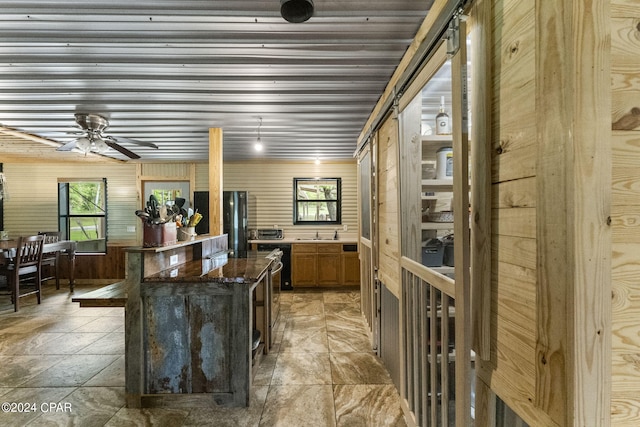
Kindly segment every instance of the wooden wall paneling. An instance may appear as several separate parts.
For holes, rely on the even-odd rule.
[[[573,373],[570,367],[573,361],[569,345],[569,320],[573,315],[573,310],[567,310],[573,289],[574,273],[570,239],[574,237],[568,223],[571,206],[571,189],[566,182],[571,177],[568,162],[571,146],[570,134],[573,117],[572,91],[574,83],[567,74],[571,74],[569,59],[573,57],[567,46],[571,21],[565,14],[566,1],[561,0],[546,7],[538,5],[536,19],[544,30],[538,30],[535,36],[539,39],[537,50],[540,54],[536,62],[537,89],[540,94],[536,111],[537,120],[541,124],[538,145],[538,212],[537,237],[539,256],[537,307],[536,386],[535,405],[550,416],[557,425],[571,425],[570,409],[573,390],[566,389],[573,381]],[[554,79],[544,78],[556,74]]]
[[[531,238],[525,238],[517,236],[499,235],[494,236],[495,243],[492,247],[492,259],[498,262],[502,262],[510,264],[520,268],[526,268],[532,271],[535,278],[535,270],[537,265],[536,260],[536,240]],[[535,296],[535,279],[531,284],[530,292]],[[530,302],[535,306],[535,297]]]
[[[452,116],[454,196],[452,206],[454,217],[454,233],[456,241],[463,243],[454,245],[455,273],[455,346],[456,350],[455,371],[455,396],[456,424],[460,426],[468,425],[471,421],[471,308],[470,263],[469,184],[469,139],[468,128],[469,120],[468,111],[469,105],[467,37],[466,21],[455,17],[452,22],[459,28],[453,28],[459,31],[459,50],[451,57]]]
[[[488,96],[491,100],[491,194],[491,270],[492,284],[491,339],[492,363],[481,363],[480,376],[505,403],[532,424],[549,425],[548,417],[532,406],[535,399],[535,357],[534,348],[535,338],[536,240],[536,194],[535,179],[537,162],[534,70],[536,54],[535,19],[535,2],[491,2],[491,85]],[[531,340],[525,346],[522,340]]]
[[[608,228],[611,156],[609,144],[601,144],[610,138],[610,74],[608,41],[609,11],[608,2],[589,3],[568,1],[537,3],[537,55],[536,69],[538,140],[538,198],[537,235],[539,255],[537,317],[538,333],[536,355],[537,377],[536,406],[547,412],[556,423],[563,425],[610,425],[610,395],[607,391],[610,374],[610,232]]]
[[[471,287],[472,345],[477,357],[486,360],[490,359],[491,331],[490,327],[491,305],[491,201],[492,194],[491,179],[492,136],[491,115],[492,110],[491,83],[492,74],[491,65],[491,2],[487,0],[479,0],[472,3],[470,12],[469,27],[471,42],[470,56],[471,60],[471,76],[470,107],[474,114],[470,138],[471,174],[470,200],[471,214],[470,224],[471,228],[470,266],[471,270],[470,283]],[[482,400],[488,402],[492,400],[492,396],[481,396]],[[486,386],[477,388],[482,393],[490,391]]]
[[[124,279],[125,275],[125,253],[124,249],[128,246],[119,246],[109,245],[105,255],[77,255],[75,261],[75,279],[77,283],[107,284]],[[63,278],[69,278],[68,266],[64,255],[62,256],[60,264],[61,272]]]
[[[492,392],[490,387],[479,377],[477,377],[476,388],[475,413],[475,425],[490,427],[496,427],[496,405],[497,401],[495,393]]]
[[[524,208],[536,206],[536,182],[535,177],[530,177],[521,179],[503,182],[496,184],[492,186],[491,203],[494,209],[509,208]]]
[[[612,98],[611,119],[613,129],[621,129],[612,131],[612,204],[611,213],[613,233],[612,254],[612,269],[611,398],[611,425],[636,425],[640,417],[640,365],[638,357],[638,338],[640,334],[640,325],[637,320],[640,316],[640,263],[637,258],[640,251],[640,241],[638,237],[638,228],[634,223],[639,220],[637,213],[640,202],[640,125],[639,116],[630,114],[631,109],[640,107],[637,100],[640,89],[638,74],[640,67],[640,42],[638,38],[640,15],[638,3],[632,0],[613,0],[611,4],[611,94]]]
[[[492,212],[492,230],[495,234],[536,239],[536,214],[537,212],[535,208],[505,208],[503,209],[494,209]]]
[[[491,112],[493,126],[490,130],[492,141],[492,182],[500,182],[535,175],[536,161],[535,139],[536,135],[535,116],[535,81],[532,71],[535,67],[535,47],[534,16],[535,2],[522,2],[510,1],[493,3],[491,12],[493,18],[491,52],[492,85],[490,91],[492,107]]]
[[[476,369],[479,379],[490,386],[491,390],[502,400],[524,420],[536,420],[534,421],[528,421],[529,425],[542,426],[558,426],[547,414],[535,408],[531,403],[535,395],[531,392],[532,386],[528,386],[521,378],[518,373],[520,370],[519,366],[511,366],[511,362],[505,369],[495,369],[491,362],[478,360],[476,363]]]
[[[380,279],[396,297],[400,299],[400,275],[399,261],[400,257],[399,236],[399,223],[398,166],[398,120],[390,116],[385,120],[378,133],[379,154],[378,161],[378,199],[379,265],[378,275]]]
[[[400,214],[401,218],[402,230],[400,238],[402,247],[401,254],[415,260],[419,260],[421,256],[422,232],[421,228],[422,216],[422,190],[420,186],[422,175],[421,123],[422,109],[422,101],[421,96],[416,96],[399,115],[400,139],[399,149],[401,166],[399,179],[402,208]]]
[[[640,165],[640,131],[614,131],[612,138],[612,206],[627,206],[640,204],[640,168],[637,166]]]

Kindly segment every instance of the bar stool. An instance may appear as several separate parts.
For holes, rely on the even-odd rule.
[[[2,271],[0,274],[6,275],[9,286],[11,290],[14,307],[14,311],[19,311],[19,298],[36,293],[38,305],[41,303],[41,263],[43,254],[44,236],[38,235],[36,236],[23,236],[19,237],[15,254],[12,258],[7,259],[5,264],[1,267]],[[33,279],[35,286],[33,290],[21,294],[20,289],[21,280],[25,276]]]

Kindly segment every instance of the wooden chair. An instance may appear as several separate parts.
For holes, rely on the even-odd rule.
[[[2,267],[3,271],[2,274],[6,275],[11,292],[14,305],[14,311],[19,311],[19,298],[36,293],[38,305],[41,303],[41,265],[43,253],[44,235],[33,236],[19,237],[17,247],[12,259],[10,257]],[[23,276],[34,277],[34,290],[20,294],[20,290],[21,280]]]
[[[56,289],[60,290],[59,267],[60,252],[56,251],[57,252],[44,252],[42,260],[43,274],[41,281],[43,283],[49,281],[47,280],[55,279]],[[58,242],[60,239],[60,233],[56,231],[45,231],[43,232],[38,232],[38,235],[44,235],[44,244]]]

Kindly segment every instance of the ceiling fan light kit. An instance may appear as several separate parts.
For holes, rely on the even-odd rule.
[[[75,148],[86,154],[92,152],[103,154],[111,148],[132,159],[138,159],[141,157],[126,148],[118,144],[118,142],[125,142],[137,145],[153,148],[158,148],[155,144],[126,138],[118,138],[108,135],[102,133],[108,128],[109,124],[108,120],[103,116],[93,113],[76,113],[75,118],[76,122],[86,134],[57,148],[58,151],[70,151]]]
[[[314,13],[314,5],[312,0],[280,0],[280,8],[281,16],[287,21],[293,23],[301,23],[306,21],[312,17]]]

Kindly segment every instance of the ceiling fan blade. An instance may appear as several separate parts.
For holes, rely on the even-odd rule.
[[[158,146],[154,144],[149,142],[136,140],[122,137],[107,136],[103,138],[105,138],[119,143],[126,143],[138,145],[153,148],[158,148]]]
[[[132,159],[138,159],[141,157],[140,156],[121,146],[115,142],[112,141],[108,139],[104,139],[105,143],[111,148]]]
[[[81,138],[77,138],[64,144],[57,148],[56,147],[56,151],[70,151],[76,147],[76,145],[77,141]]]

